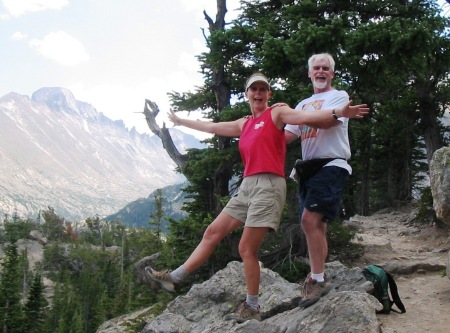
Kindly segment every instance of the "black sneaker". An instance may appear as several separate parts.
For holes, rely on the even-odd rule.
[[[167,291],[171,292],[175,292],[174,284],[172,281],[169,271],[163,271],[159,272],[153,269],[149,266],[145,267],[145,272],[146,276],[159,283],[161,287]]]

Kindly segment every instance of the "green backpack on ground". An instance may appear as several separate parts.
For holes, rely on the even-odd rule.
[[[406,312],[405,306],[403,304],[399,296],[397,286],[392,275],[384,270],[381,266],[375,265],[369,265],[362,270],[364,277],[369,281],[373,283],[374,287],[373,296],[376,297],[383,306],[383,310],[376,312],[379,313],[383,313],[388,314],[392,311],[400,313]],[[391,307],[394,303],[400,310],[399,312]],[[389,295],[389,290],[392,297],[392,301]]]

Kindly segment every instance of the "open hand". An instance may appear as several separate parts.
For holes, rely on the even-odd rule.
[[[170,112],[168,114],[169,119],[174,125],[175,126],[179,125],[180,123],[180,118],[176,115],[174,111],[170,110]]]
[[[351,100],[344,106],[335,110],[337,117],[357,118],[360,119],[362,118],[370,112],[370,110],[367,106],[367,104],[351,105],[354,102]]]

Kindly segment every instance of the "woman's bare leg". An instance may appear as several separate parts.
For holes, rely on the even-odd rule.
[[[202,240],[188,258],[183,265],[184,269],[190,274],[199,268],[203,264],[205,263],[222,239],[236,229],[244,224],[244,223],[223,212],[221,212],[211,224],[207,228],[204,233]]]
[[[245,227],[239,245],[239,252],[243,262],[247,288],[247,293],[250,295],[259,295],[260,269],[258,257],[258,253],[260,246],[266,235],[269,229],[265,227],[261,228],[257,227]]]

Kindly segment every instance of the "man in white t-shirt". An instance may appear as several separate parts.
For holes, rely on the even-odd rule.
[[[334,125],[315,128],[303,125],[287,125],[284,130],[288,144],[300,137],[302,149],[302,160],[305,161],[314,159],[335,158],[326,164],[312,176],[305,180],[300,179],[299,186],[300,221],[306,237],[311,270],[304,284],[300,307],[307,307],[313,304],[332,289],[332,285],[327,281],[324,271],[328,248],[326,235],[327,229],[327,222],[334,220],[339,210],[342,192],[347,179],[352,170],[347,161],[351,155],[348,134],[348,118],[339,118],[333,113],[335,120]],[[324,53],[312,55],[308,61],[308,73],[314,88],[314,94],[297,105],[296,109],[314,112],[319,109],[333,109],[346,104],[349,100],[348,94],[332,87],[335,62],[331,54]]]

